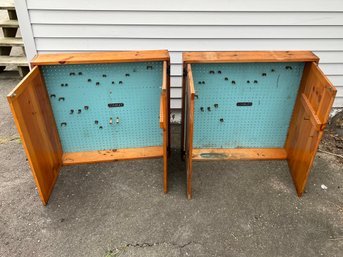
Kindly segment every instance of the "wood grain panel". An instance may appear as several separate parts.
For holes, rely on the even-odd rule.
[[[185,95],[186,99],[186,108],[185,119],[187,119],[186,126],[186,142],[185,140],[186,147],[186,153],[187,185],[187,195],[188,199],[192,199],[192,166],[193,144],[193,138],[194,116],[194,98],[195,94],[193,77],[190,63],[187,66],[186,89]]]
[[[39,54],[33,59],[31,63],[33,66],[40,65],[72,64],[108,63],[129,62],[133,62],[156,61],[169,61],[169,54],[167,50],[153,50],[151,51],[141,51],[119,52],[94,52],[72,53],[50,54]]]
[[[283,148],[246,148],[224,149],[215,149],[211,148],[209,149],[193,149],[192,159],[195,161],[209,161],[213,160],[217,161],[224,160],[280,160],[287,159],[287,151]]]
[[[320,70],[315,62],[310,62],[305,65],[304,71],[290,126],[288,135],[285,146],[287,152],[289,168],[299,197],[303,194],[310,171],[326,124],[328,121],[330,111],[337,91]]]
[[[58,176],[59,171],[62,164],[62,148],[60,142],[48,96],[39,68],[35,67],[19,84],[7,97],[18,130],[27,156],[31,167],[32,173],[36,183],[39,195],[44,205],[46,205]]]
[[[183,53],[183,61],[187,63],[228,63],[232,62],[236,63],[249,62],[307,62],[311,61],[318,62],[319,58],[310,51],[256,51],[248,52],[250,51],[240,52],[235,52],[187,52]]]
[[[124,149],[106,150],[98,151],[84,152],[80,152],[64,153],[62,159],[63,165],[69,165],[86,164],[102,162],[108,162],[122,160],[132,160],[146,158],[155,158],[163,156],[163,147],[159,146],[154,147],[132,148]]]

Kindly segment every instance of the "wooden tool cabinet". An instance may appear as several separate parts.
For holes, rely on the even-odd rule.
[[[182,118],[182,140],[181,144],[187,167],[187,197],[192,198],[192,161],[241,160],[287,160],[292,178],[299,196],[303,193],[323,131],[327,123],[336,92],[336,90],[318,67],[319,58],[311,52],[303,51],[286,51],[282,52],[188,52],[183,54],[183,66],[184,72],[183,85]]]
[[[60,170],[62,166],[112,161],[163,157],[164,165],[163,179],[164,183],[164,192],[167,192],[167,156],[169,145],[169,57],[168,51],[137,51],[133,52],[72,53],[60,54],[44,54],[36,56],[31,64],[33,69],[8,96],[8,101],[27,156],[30,164],[40,197],[44,205],[47,204]]]

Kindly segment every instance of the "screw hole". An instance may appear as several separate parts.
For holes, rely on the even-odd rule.
[[[83,73],[82,72],[78,72],[78,75],[82,75]]]
[[[84,106],[84,109],[87,110],[89,109],[89,106]]]
[[[70,72],[69,76],[70,75],[71,76],[75,76],[75,72]]]
[[[119,81],[119,84],[123,84],[123,81]]]
[[[248,80],[245,82],[249,84],[250,82],[250,80]]]
[[[211,111],[211,108],[209,107],[206,108],[208,109],[206,110]]]
[[[67,126],[67,123],[66,122],[62,122],[61,125],[61,127],[63,127]]]
[[[256,80],[254,80],[254,84],[257,84],[259,82]]]
[[[100,86],[100,82],[96,82],[97,87],[99,84]]]
[[[97,125],[99,123],[98,120],[95,120],[95,124]]]
[[[74,110],[72,108],[70,111],[70,114],[73,114],[74,112]]]
[[[201,112],[204,112],[204,108],[202,107],[200,107]]]
[[[219,74],[223,73],[219,70],[219,71],[216,72]]]
[[[80,114],[81,113],[81,109],[78,109],[78,112],[76,113]]]
[[[107,75],[105,74],[103,74],[102,77],[107,77]]]
[[[128,73],[124,75],[127,77],[129,77],[131,75]]]
[[[56,95],[55,94],[51,94],[50,97],[52,98],[56,98]]]
[[[266,73],[262,73],[262,76],[267,76],[267,74]]]
[[[224,122],[224,119],[222,118],[220,118],[220,122]]]
[[[233,84],[237,84],[236,83],[233,79],[231,83]]]
[[[63,97],[61,97],[57,100],[60,101],[64,101],[66,99]]]
[[[113,82],[112,80],[112,84],[115,84],[114,80]]]
[[[218,104],[214,104],[214,107],[217,108],[218,108]]]
[[[90,78],[86,81],[91,82],[92,80]]]
[[[208,72],[210,73],[208,74],[214,74],[216,73],[212,70]]]
[[[227,81],[228,79],[228,77],[225,77],[224,80]]]

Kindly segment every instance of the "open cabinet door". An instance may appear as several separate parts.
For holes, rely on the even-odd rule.
[[[192,168],[193,146],[193,138],[194,116],[194,101],[195,93],[193,77],[191,68],[191,64],[187,64],[187,75],[185,83],[185,111],[184,116],[187,120],[185,123],[185,151],[187,178],[187,198],[190,199],[192,198]]]
[[[326,125],[328,121],[330,111],[336,94],[336,90],[330,82],[326,78],[315,62],[306,63],[301,84],[293,114],[285,147],[286,147],[289,167],[298,195],[301,196],[304,191],[307,180],[321,139]]]
[[[46,205],[56,181],[62,162],[62,150],[47,91],[43,81],[39,67],[36,66],[19,84],[7,97],[12,113],[24,147],[26,154],[28,158],[41,200]]]

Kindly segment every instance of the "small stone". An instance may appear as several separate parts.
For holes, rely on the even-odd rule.
[[[322,184],[321,187],[323,190],[327,190],[328,188],[326,185]]]

